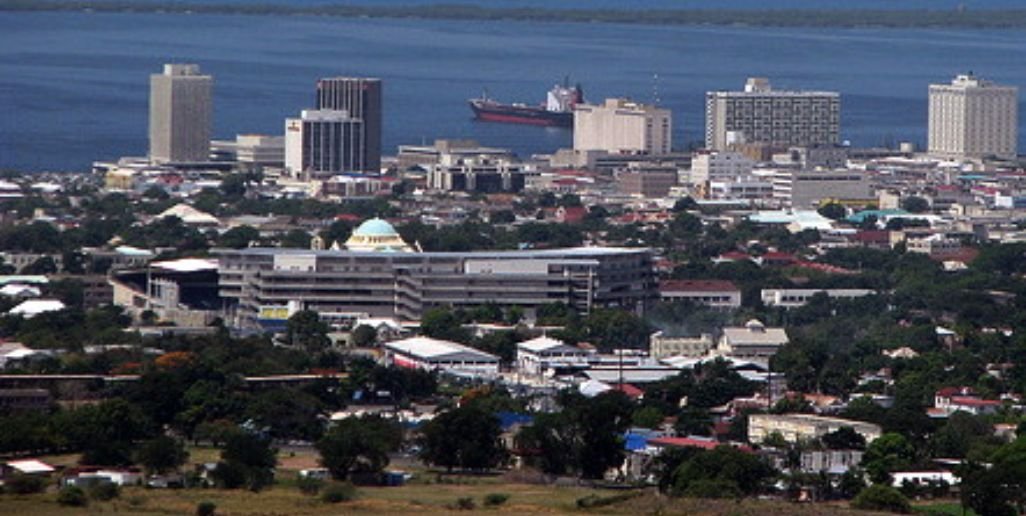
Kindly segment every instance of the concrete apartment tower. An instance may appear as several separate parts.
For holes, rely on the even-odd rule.
[[[635,103],[623,98],[613,98],[600,105],[578,104],[574,107],[574,150],[578,152],[603,151],[613,154],[642,154],[655,155],[668,154],[671,150],[672,118],[669,110],[650,105]]]
[[[705,148],[712,150],[729,150],[732,144],[759,143],[784,148],[795,146],[805,147],[834,146],[839,143],[840,123],[840,94],[836,92],[812,91],[788,91],[772,89],[769,80],[764,78],[749,78],[743,91],[715,91],[706,93],[706,125]]]
[[[212,94],[213,78],[209,75],[201,75],[199,66],[194,64],[164,64],[163,74],[153,74],[150,81],[149,158],[153,163],[182,162],[204,162],[209,160],[212,125]]]
[[[930,155],[944,158],[973,159],[992,157],[1007,159],[1015,158],[1017,154],[1018,126],[1018,87],[998,85],[978,78],[970,74],[956,76],[950,84],[930,84],[929,92],[928,151]]]
[[[358,171],[379,173],[381,166],[382,112],[382,81],[376,78],[337,77],[321,79],[317,83],[316,110],[347,111],[350,118],[360,120],[363,133],[361,139],[362,148],[357,151],[361,156],[362,168]]]

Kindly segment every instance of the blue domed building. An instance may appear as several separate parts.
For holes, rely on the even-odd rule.
[[[355,229],[350,237],[345,243],[345,249],[352,251],[377,252],[413,252],[412,248],[406,243],[390,223],[380,218],[375,218],[365,221]]]

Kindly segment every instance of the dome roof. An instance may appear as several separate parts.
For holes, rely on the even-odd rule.
[[[363,222],[351,235],[345,243],[345,248],[352,251],[375,252],[412,252],[411,248],[404,242],[402,238],[392,225],[386,221],[379,218],[375,218]]]
[[[378,218],[374,218],[366,221],[353,231],[353,235],[373,237],[379,237],[398,236],[398,233],[392,225],[383,219]]]

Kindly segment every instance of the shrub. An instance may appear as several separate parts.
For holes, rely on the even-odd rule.
[[[911,513],[911,507],[908,499],[897,490],[891,487],[880,484],[875,484],[864,489],[852,500],[851,507],[861,510],[886,511],[900,513]]]
[[[298,488],[303,494],[311,496],[317,495],[324,486],[325,482],[321,479],[306,477],[301,477],[297,479],[296,484]]]
[[[36,476],[20,474],[16,474],[5,481],[5,490],[13,494],[23,495],[28,494],[38,493],[44,490],[46,483],[44,478]]]
[[[505,493],[490,493],[484,497],[484,505],[489,507],[493,507],[502,505],[507,502],[511,496]]]
[[[102,482],[89,487],[88,492],[90,498],[100,501],[108,501],[120,496],[120,489],[118,485],[110,482]]]
[[[741,498],[742,494],[737,484],[733,481],[718,479],[700,479],[692,482],[684,492],[684,496],[696,498],[718,498],[722,499],[731,498]]]
[[[615,504],[629,500],[638,496],[641,493],[631,492],[624,493],[610,496],[601,497],[596,495],[589,495],[578,499],[576,503],[578,507],[584,509],[602,507]]]
[[[322,501],[329,503],[338,503],[350,501],[356,498],[356,488],[351,483],[333,483],[324,487],[321,496]]]
[[[208,501],[203,501],[198,503],[196,509],[196,516],[213,516],[216,512],[217,507],[215,503]]]
[[[81,488],[74,486],[67,486],[59,490],[57,497],[58,504],[66,506],[81,507],[89,504],[85,493]]]
[[[472,497],[462,497],[457,499],[454,508],[457,510],[473,510],[477,507]]]

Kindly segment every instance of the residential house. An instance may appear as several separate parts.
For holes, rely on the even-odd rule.
[[[961,411],[974,415],[995,414],[1002,403],[997,400],[987,400],[980,397],[969,387],[948,387],[938,390],[935,394],[934,410],[930,414],[936,417],[946,417],[956,412]]]

